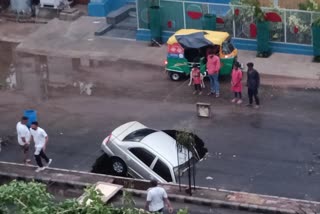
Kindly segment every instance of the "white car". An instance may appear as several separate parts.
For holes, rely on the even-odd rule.
[[[138,122],[135,121],[129,122],[117,128],[107,137],[103,141],[101,146],[103,151],[111,158],[112,168],[115,174],[122,176],[128,174],[135,178],[148,179],[155,179],[162,183],[171,182],[176,183],[178,174],[185,169],[188,162],[188,152],[186,148],[179,146],[177,151],[176,140],[164,132],[159,130],[151,129]],[[189,152],[189,159],[193,158],[191,152]]]

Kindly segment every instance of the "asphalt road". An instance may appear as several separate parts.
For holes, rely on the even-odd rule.
[[[40,124],[49,134],[50,144],[47,149],[49,154],[53,159],[53,167],[90,171],[92,165],[101,154],[100,146],[101,142],[114,128],[128,121],[136,120],[148,126],[159,129],[185,129],[193,131],[204,141],[209,151],[209,157],[197,165],[197,172],[196,179],[197,185],[257,193],[304,199],[320,200],[320,136],[319,131],[320,119],[320,92],[315,90],[280,89],[276,87],[262,86],[260,93],[262,104],[262,108],[258,110],[251,109],[244,106],[236,106],[230,103],[231,96],[229,83],[222,84],[222,97],[218,99],[206,96],[194,96],[186,82],[172,82],[168,80],[163,72],[157,69],[131,64],[108,64],[108,68],[98,69],[90,78],[96,85],[92,96],[80,96],[74,88],[51,91],[51,97],[49,101],[38,103],[19,93],[9,92],[0,92],[0,113],[1,117],[0,136],[14,135],[16,123],[24,109],[32,108],[37,110]],[[0,155],[0,160],[20,162],[21,158],[19,149],[15,140],[3,146]],[[196,117],[195,102],[210,102],[212,109],[212,117],[208,119]]]

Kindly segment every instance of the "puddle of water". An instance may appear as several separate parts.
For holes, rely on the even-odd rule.
[[[12,62],[12,58],[13,44],[11,43],[4,42],[0,42],[0,90],[6,88],[8,81],[10,84],[10,85],[14,84],[15,78],[15,74],[10,74],[10,65]]]

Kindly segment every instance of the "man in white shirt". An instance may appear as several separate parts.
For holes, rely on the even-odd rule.
[[[18,142],[23,152],[24,156],[24,163],[27,164],[31,162],[31,161],[29,158],[29,153],[30,139],[31,137],[30,132],[26,124],[28,123],[28,117],[23,116],[19,122],[17,123],[16,128],[18,140]]]
[[[43,170],[51,164],[52,160],[53,159],[49,159],[45,153],[46,148],[48,141],[48,136],[46,132],[41,128],[38,126],[38,122],[34,121],[36,122],[32,122],[30,131],[31,135],[31,139],[34,141],[35,145],[35,154],[34,152],[35,157],[38,167],[35,172],[39,172]],[[43,166],[41,158],[43,158],[46,162],[47,163],[46,167]]]
[[[173,211],[173,209],[171,205],[166,192],[164,188],[158,186],[158,182],[155,180],[151,180],[151,182],[150,182],[152,187],[148,189],[147,194],[147,199],[145,207],[146,210],[152,213],[163,213],[164,205],[166,204],[170,213],[174,212]]]

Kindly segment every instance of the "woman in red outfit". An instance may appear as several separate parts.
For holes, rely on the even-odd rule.
[[[242,78],[242,73],[241,66],[239,62],[235,62],[232,72],[231,88],[234,93],[234,99],[230,102],[240,104],[242,103],[242,82],[241,84]]]
[[[203,77],[201,73],[200,74],[200,70],[196,64],[194,64],[192,69],[191,72],[190,76],[190,80],[189,87],[192,83],[194,86],[194,90],[193,94],[196,94],[198,91],[200,96],[202,93],[202,83]]]

